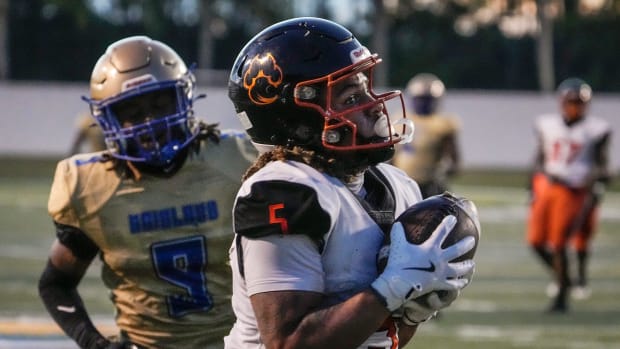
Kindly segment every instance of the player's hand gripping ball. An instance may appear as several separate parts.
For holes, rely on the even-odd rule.
[[[427,240],[446,216],[451,215],[455,216],[457,220],[456,224],[441,245],[442,249],[453,245],[467,236],[472,236],[475,240],[475,245],[471,250],[459,257],[448,262],[457,262],[474,258],[480,236],[480,226],[477,209],[473,202],[463,197],[457,197],[447,191],[442,194],[433,196],[415,204],[403,212],[395,221],[402,223],[407,241],[418,246]],[[382,272],[386,266],[389,255],[389,248],[390,242],[389,235],[386,235],[383,245],[379,252],[377,259],[378,273]],[[416,298],[417,302],[428,307],[426,299],[430,294]],[[447,291],[435,291],[440,298],[452,298],[453,294],[448,296]],[[470,282],[472,275],[468,275]]]

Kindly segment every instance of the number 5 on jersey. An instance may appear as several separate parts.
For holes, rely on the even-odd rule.
[[[276,211],[277,211],[284,208],[284,203],[279,203],[277,204],[273,204],[269,205],[269,223],[272,224],[280,224],[281,228],[282,234],[288,234],[288,222],[285,218],[279,217],[276,216]]]

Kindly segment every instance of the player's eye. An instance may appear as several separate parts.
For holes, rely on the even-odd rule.
[[[358,104],[361,98],[362,97],[358,94],[353,94],[344,99],[343,105],[349,106],[353,106]]]

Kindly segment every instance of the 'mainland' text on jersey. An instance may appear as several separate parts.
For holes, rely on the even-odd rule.
[[[219,212],[216,200],[209,201],[184,205],[180,209],[180,215],[176,207],[170,207],[157,210],[151,210],[128,215],[128,220],[131,234],[140,233],[150,231],[170,229],[190,225],[197,225],[209,221],[216,220],[219,216]]]

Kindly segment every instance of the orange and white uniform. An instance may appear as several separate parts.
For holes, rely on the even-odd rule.
[[[383,163],[373,167],[360,178],[360,186],[348,185],[307,165],[293,161],[277,161],[268,164],[245,181],[238,194],[233,209],[236,238],[230,249],[230,259],[233,272],[233,288],[232,305],[237,319],[230,333],[225,339],[225,349],[259,349],[265,347],[260,337],[257,320],[250,301],[252,295],[263,292],[298,291],[321,293],[334,304],[342,302],[368,287],[377,278],[376,257],[384,238],[384,232],[375,219],[386,224],[382,228],[387,229],[404,210],[422,199],[417,184],[403,172],[392,166]],[[372,335],[359,348],[395,348],[398,344],[394,322],[389,322]],[[368,211],[359,200],[372,200],[383,206]]]
[[[589,237],[594,230],[595,210],[586,213],[586,217],[581,217],[594,180],[596,181],[599,152],[606,150],[601,145],[606,143],[611,133],[611,126],[604,120],[594,116],[587,116],[569,126],[559,113],[539,116],[535,124],[535,130],[539,138],[542,164],[542,172],[535,175],[532,182],[533,198],[528,226],[527,238],[529,245],[540,246],[547,244],[554,249],[564,248],[570,236],[574,236],[577,250],[585,249]],[[578,226],[574,225],[581,219]]]

